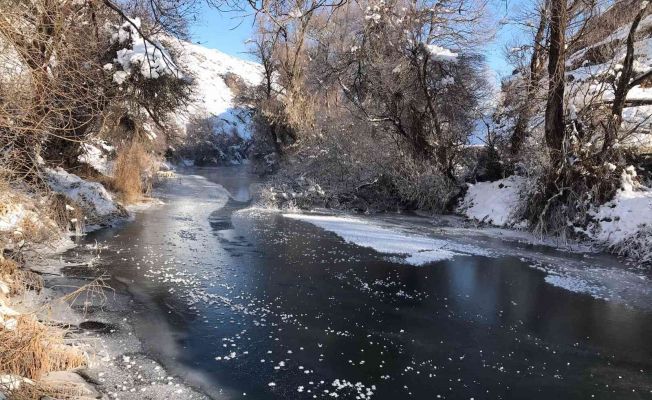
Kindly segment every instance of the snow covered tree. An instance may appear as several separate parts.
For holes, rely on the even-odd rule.
[[[5,69],[0,85],[2,92],[0,99],[0,164],[15,179],[27,178],[38,184],[40,167],[48,163],[66,166],[76,166],[82,143],[92,134],[106,128],[107,116],[117,109],[145,111],[155,121],[162,119],[186,97],[188,82],[180,78],[170,54],[158,42],[144,38],[137,19],[123,21],[121,15],[100,0],[87,1],[59,0],[0,1],[0,11],[4,17],[0,20],[0,58]],[[106,29],[117,24],[118,29]]]

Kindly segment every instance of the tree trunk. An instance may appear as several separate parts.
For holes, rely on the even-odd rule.
[[[535,34],[533,50],[530,63],[530,72],[527,83],[525,97],[522,108],[519,113],[518,117],[511,140],[511,152],[514,156],[519,153],[527,135],[527,131],[531,115],[532,97],[536,91],[537,86],[541,76],[541,71],[543,63],[544,46],[543,42],[548,20],[548,6],[546,1],[546,6],[542,7],[540,11],[540,19],[536,34]]]
[[[632,78],[633,71],[634,51],[634,45],[636,32],[639,24],[648,6],[644,6],[635,17],[630,28],[626,43],[626,55],[623,63],[623,67],[614,94],[614,100],[612,107],[611,114],[602,150],[604,155],[612,148],[617,136],[618,131],[622,122],[622,114],[625,104],[627,95],[632,86],[630,82]]]
[[[567,23],[567,0],[551,0],[551,16],[549,58],[548,69],[549,79],[548,96],[545,114],[545,138],[551,157],[553,164],[558,164],[562,156],[562,149],[565,132],[564,105],[565,77],[565,34]]]

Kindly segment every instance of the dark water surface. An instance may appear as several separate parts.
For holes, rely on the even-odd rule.
[[[562,289],[544,281],[545,273],[515,256],[459,257],[418,267],[395,263],[370,249],[359,247],[313,225],[260,210],[244,210],[253,179],[238,167],[192,171],[208,179],[190,175],[165,182],[157,194],[166,204],[137,213],[136,222],[90,234],[83,240],[103,244],[102,267],[107,270],[117,291],[127,290],[134,298],[139,316],[133,322],[146,350],[172,371],[215,398],[292,399],[330,398],[351,399],[652,399],[652,315],[651,311]]]

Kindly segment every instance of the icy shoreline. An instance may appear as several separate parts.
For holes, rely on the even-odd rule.
[[[324,209],[317,214],[307,213],[302,214],[284,213],[283,217],[309,223],[335,234],[345,241],[359,246],[371,248],[381,254],[393,256],[401,262],[418,267],[459,256],[516,257],[530,266],[545,273],[544,282],[568,291],[589,295],[595,298],[649,310],[652,297],[652,276],[642,270],[625,265],[612,256],[580,243],[575,244],[559,243],[551,238],[537,238],[530,233],[506,228],[474,227],[464,223],[461,217],[443,216],[429,217],[410,217],[395,215],[364,218],[347,215],[324,215]]]
[[[144,395],[159,398],[209,399],[205,395],[188,385],[181,379],[168,373],[163,366],[146,352],[134,329],[132,318],[137,317],[133,298],[129,295],[110,291],[106,293],[107,298],[97,297],[92,298],[86,297],[70,304],[57,300],[78,286],[88,283],[88,278],[82,277],[66,276],[63,271],[80,266],[92,266],[98,259],[78,257],[74,263],[64,261],[62,257],[64,252],[82,250],[92,253],[99,253],[100,249],[72,247],[68,246],[36,262],[28,263],[27,268],[46,276],[46,288],[39,294],[31,293],[26,302],[18,307],[26,309],[48,308],[48,318],[50,323],[71,327],[69,333],[70,339],[69,344],[86,349],[89,356],[88,366],[77,370],[66,372],[61,378],[66,381],[74,379],[74,375],[78,375],[105,399],[142,399]]]
[[[132,298],[118,294],[89,276],[76,277],[67,275],[67,271],[83,268],[90,272],[98,260],[102,249],[88,245],[82,246],[75,242],[82,232],[76,230],[65,233],[58,229],[50,219],[43,216],[39,201],[14,192],[2,193],[7,212],[0,216],[0,232],[7,236],[6,249],[24,253],[25,262],[20,269],[43,279],[44,286],[39,290],[27,290],[21,294],[12,294],[10,277],[0,275],[0,321],[2,328],[11,331],[19,327],[17,321],[24,316],[35,316],[44,326],[57,327],[65,337],[65,343],[71,351],[80,350],[88,362],[86,366],[70,370],[55,370],[45,374],[36,383],[19,376],[0,374],[0,384],[4,391],[18,390],[22,384],[31,385],[49,384],[74,388],[80,395],[79,399],[101,398],[140,399],[145,395],[157,398],[173,398],[204,399],[208,398],[176,377],[169,375],[162,366],[145,352],[140,341],[135,334],[132,319],[137,317]],[[108,192],[101,186],[81,180],[77,176],[61,171],[53,171],[55,189],[75,199],[91,216],[83,230],[86,233],[131,222],[136,218],[134,214],[163,203],[156,199],[150,199],[125,207],[119,206]],[[24,234],[25,227],[30,224],[48,232],[47,240],[33,243]],[[70,299],[65,297],[90,283],[91,287]],[[75,208],[66,204],[66,210],[74,216]],[[0,400],[5,397],[0,391]]]

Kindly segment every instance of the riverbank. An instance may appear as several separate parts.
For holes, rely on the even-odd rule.
[[[107,277],[95,268],[101,259],[101,248],[83,246],[58,255],[59,259],[51,258],[29,265],[31,269],[43,275],[46,289],[39,297],[40,304],[59,304],[54,308],[48,309],[49,322],[67,327],[67,340],[70,345],[84,348],[88,354],[87,365],[73,372],[81,377],[86,384],[91,386],[97,395],[95,398],[128,399],[159,398],[208,399],[204,395],[188,386],[179,378],[168,373],[162,365],[148,355],[135,332],[133,321],[140,314],[134,307],[134,300],[127,295],[108,286],[101,288],[103,292],[84,293],[77,298],[65,303],[57,303],[55,299],[66,297],[74,289]]]
[[[363,194],[364,184],[353,193],[342,194],[337,192],[338,188],[325,188],[303,175],[298,178],[288,174],[281,174],[268,182],[261,191],[258,201],[262,206],[281,210],[309,212],[313,210],[321,210],[327,213],[349,213],[358,215],[415,214],[430,218],[435,222],[445,220],[449,217],[462,216],[467,220],[467,226],[489,234],[497,234],[502,237],[516,237],[520,240],[526,240],[533,244],[563,248],[572,251],[614,254],[630,264],[649,270],[652,262],[652,190],[639,182],[634,168],[627,168],[622,175],[620,188],[611,200],[598,206],[591,206],[587,212],[587,220],[567,221],[567,228],[561,236],[540,231],[536,224],[528,221],[528,200],[536,188],[536,179],[515,175],[493,181],[464,184],[457,200],[448,204],[446,213],[428,211],[410,204],[406,205],[384,193]],[[348,202],[340,201],[340,197],[347,198]]]
[[[39,399],[44,397],[62,399],[113,398],[117,399],[170,398],[206,399],[204,395],[190,388],[166,372],[159,363],[147,356],[135,334],[130,319],[139,317],[134,313],[131,299],[107,286],[104,274],[93,274],[93,269],[100,259],[101,247],[83,244],[85,256],[70,258],[69,254],[78,250],[80,229],[90,232],[127,223],[134,218],[134,213],[161,204],[152,198],[123,208],[100,184],[85,181],[62,170],[53,171],[53,183],[58,191],[66,194],[59,215],[48,198],[42,198],[6,187],[0,198],[0,275],[0,332],[2,344],[0,379],[0,399]],[[72,232],[63,232],[51,215],[61,216],[64,223],[73,227]],[[65,275],[75,271],[90,272],[72,279]]]

